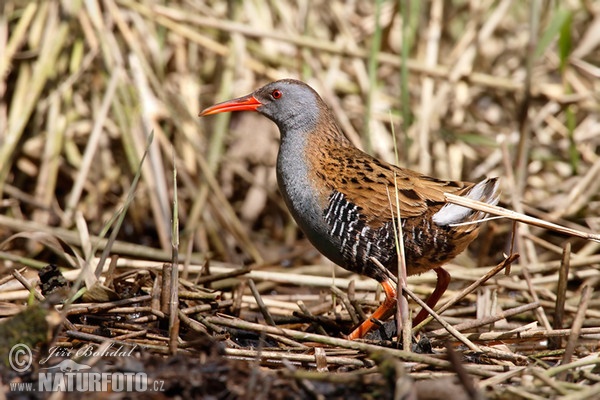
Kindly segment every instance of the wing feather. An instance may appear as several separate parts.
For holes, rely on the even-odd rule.
[[[319,176],[324,180],[329,194],[333,190],[344,194],[346,199],[359,207],[361,213],[368,223],[374,227],[380,226],[397,217],[396,198],[398,199],[401,217],[406,218],[417,217],[429,212],[434,213],[445,204],[444,193],[454,193],[459,194],[474,185],[468,182],[457,182],[440,180],[383,162],[355,148],[338,146],[334,148],[323,149],[323,155],[327,154],[327,157],[317,157],[318,163]]]

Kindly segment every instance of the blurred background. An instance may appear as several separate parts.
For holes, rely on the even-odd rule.
[[[485,176],[501,176],[504,206],[579,229],[599,231],[600,175],[600,3],[593,1],[428,1],[222,0],[156,1],[148,0],[31,1],[5,0],[0,6],[0,240],[20,232],[47,232],[77,247],[90,235],[100,235],[125,204],[152,132],[152,137],[133,199],[117,237],[114,253],[141,258],[169,259],[173,189],[177,185],[182,255],[237,264],[290,265],[323,261],[296,229],[277,192],[274,168],[279,136],[274,124],[254,113],[238,113],[198,119],[198,111],[216,102],[243,95],[274,79],[297,78],[311,84],[331,107],[347,136],[362,149],[385,160],[445,179],[475,180]],[[523,229],[517,239],[527,261],[559,259],[565,237]],[[4,265],[11,266],[20,257],[40,261],[61,258],[41,244],[14,239],[1,250]],[[486,235],[488,261],[500,259],[511,238],[511,223],[497,223]],[[573,247],[583,255],[597,253],[598,245],[576,240]]]

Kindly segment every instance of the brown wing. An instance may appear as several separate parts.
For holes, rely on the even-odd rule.
[[[327,182],[324,186],[344,194],[347,200],[361,208],[361,213],[369,224],[377,227],[390,220],[392,215],[396,217],[396,192],[398,196],[401,218],[408,218],[422,215],[426,212],[434,213],[445,203],[443,193],[459,193],[472,186],[472,183],[464,182],[443,181],[380,161],[355,148],[349,147],[332,147],[321,153],[329,156],[318,158],[320,166],[318,170],[324,172],[319,176]]]

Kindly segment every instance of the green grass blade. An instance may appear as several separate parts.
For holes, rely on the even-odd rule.
[[[565,25],[570,25],[570,21],[572,20],[572,11],[564,9],[559,9],[554,15],[549,24],[547,28],[544,32],[537,45],[534,54],[536,59],[544,53],[555,38],[560,35]]]

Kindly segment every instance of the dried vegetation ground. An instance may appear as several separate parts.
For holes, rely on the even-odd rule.
[[[2,388],[11,396],[9,383],[34,379],[49,348],[76,349],[87,344],[136,346],[132,357],[86,357],[76,359],[98,371],[145,371],[150,379],[164,380],[166,392],[153,395],[218,398],[598,398],[600,391],[599,243],[500,220],[491,221],[471,248],[447,267],[454,279],[442,303],[453,300],[442,316],[451,329],[432,321],[417,333],[415,347],[399,351],[391,340],[350,342],[341,338],[382,299],[375,283],[334,268],[306,242],[288,215],[276,189],[274,164],[279,134],[269,121],[248,113],[197,119],[198,110],[215,102],[248,93],[268,81],[292,76],[306,81],[321,93],[351,140],[376,156],[394,162],[396,142],[400,164],[441,178],[474,180],[486,175],[502,177],[503,206],[582,231],[600,231],[600,3],[592,1],[427,1],[133,1],[129,0],[39,1],[6,0],[0,3],[0,309],[3,363],[9,346],[21,341],[35,348],[33,369],[19,374],[2,364]],[[59,266],[70,284],[89,288],[85,295],[69,306],[50,306],[70,296],[55,268],[46,268],[39,284],[38,271],[49,263]],[[410,279],[410,289],[424,299],[436,277],[429,273]],[[511,251],[520,255],[507,272],[497,268],[481,281]],[[169,266],[179,256],[179,277]],[[180,232],[173,252],[171,232]],[[179,226],[171,225],[174,207]]]

